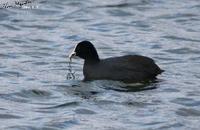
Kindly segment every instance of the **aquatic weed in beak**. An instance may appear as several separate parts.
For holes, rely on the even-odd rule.
[[[71,59],[73,56],[71,53],[69,57],[70,59],[70,61],[68,63],[68,70],[67,68],[68,72],[66,78],[68,80],[73,80],[77,77],[75,77],[75,72],[73,72],[71,64],[72,60]]]

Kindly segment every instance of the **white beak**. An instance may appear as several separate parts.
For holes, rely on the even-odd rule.
[[[69,56],[70,60],[75,56],[76,56],[76,52],[73,51]]]

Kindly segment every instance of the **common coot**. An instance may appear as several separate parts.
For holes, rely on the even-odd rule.
[[[114,80],[121,81],[127,83],[131,83],[147,81],[155,79],[157,75],[162,73],[164,71],[163,70],[159,68],[159,66],[155,64],[154,60],[150,58],[145,56],[135,55],[128,55],[117,57],[113,57],[104,59],[100,59],[96,50],[94,46],[91,42],[87,41],[83,41],[79,43],[78,43],[74,49],[74,51],[69,55],[70,59],[76,56],[80,57],[80,58],[84,59],[84,68],[83,66],[84,81],[93,80]]]

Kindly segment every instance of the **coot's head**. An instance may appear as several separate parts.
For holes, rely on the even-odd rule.
[[[78,43],[74,49],[74,51],[70,54],[69,58],[70,56],[70,60],[73,56],[77,56],[87,61],[92,62],[99,62],[100,60],[97,52],[95,48],[91,42],[87,41],[83,41],[79,43]]]

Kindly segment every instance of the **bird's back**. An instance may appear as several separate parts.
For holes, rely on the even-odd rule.
[[[155,79],[155,78],[158,74],[162,73],[162,71],[155,63],[152,59],[144,56],[132,55],[128,55],[126,56],[116,57],[104,59],[99,62],[100,63],[95,64],[85,63],[84,66],[84,72],[85,80],[98,80],[104,79],[113,80],[117,80],[125,82],[138,82],[146,80]]]

